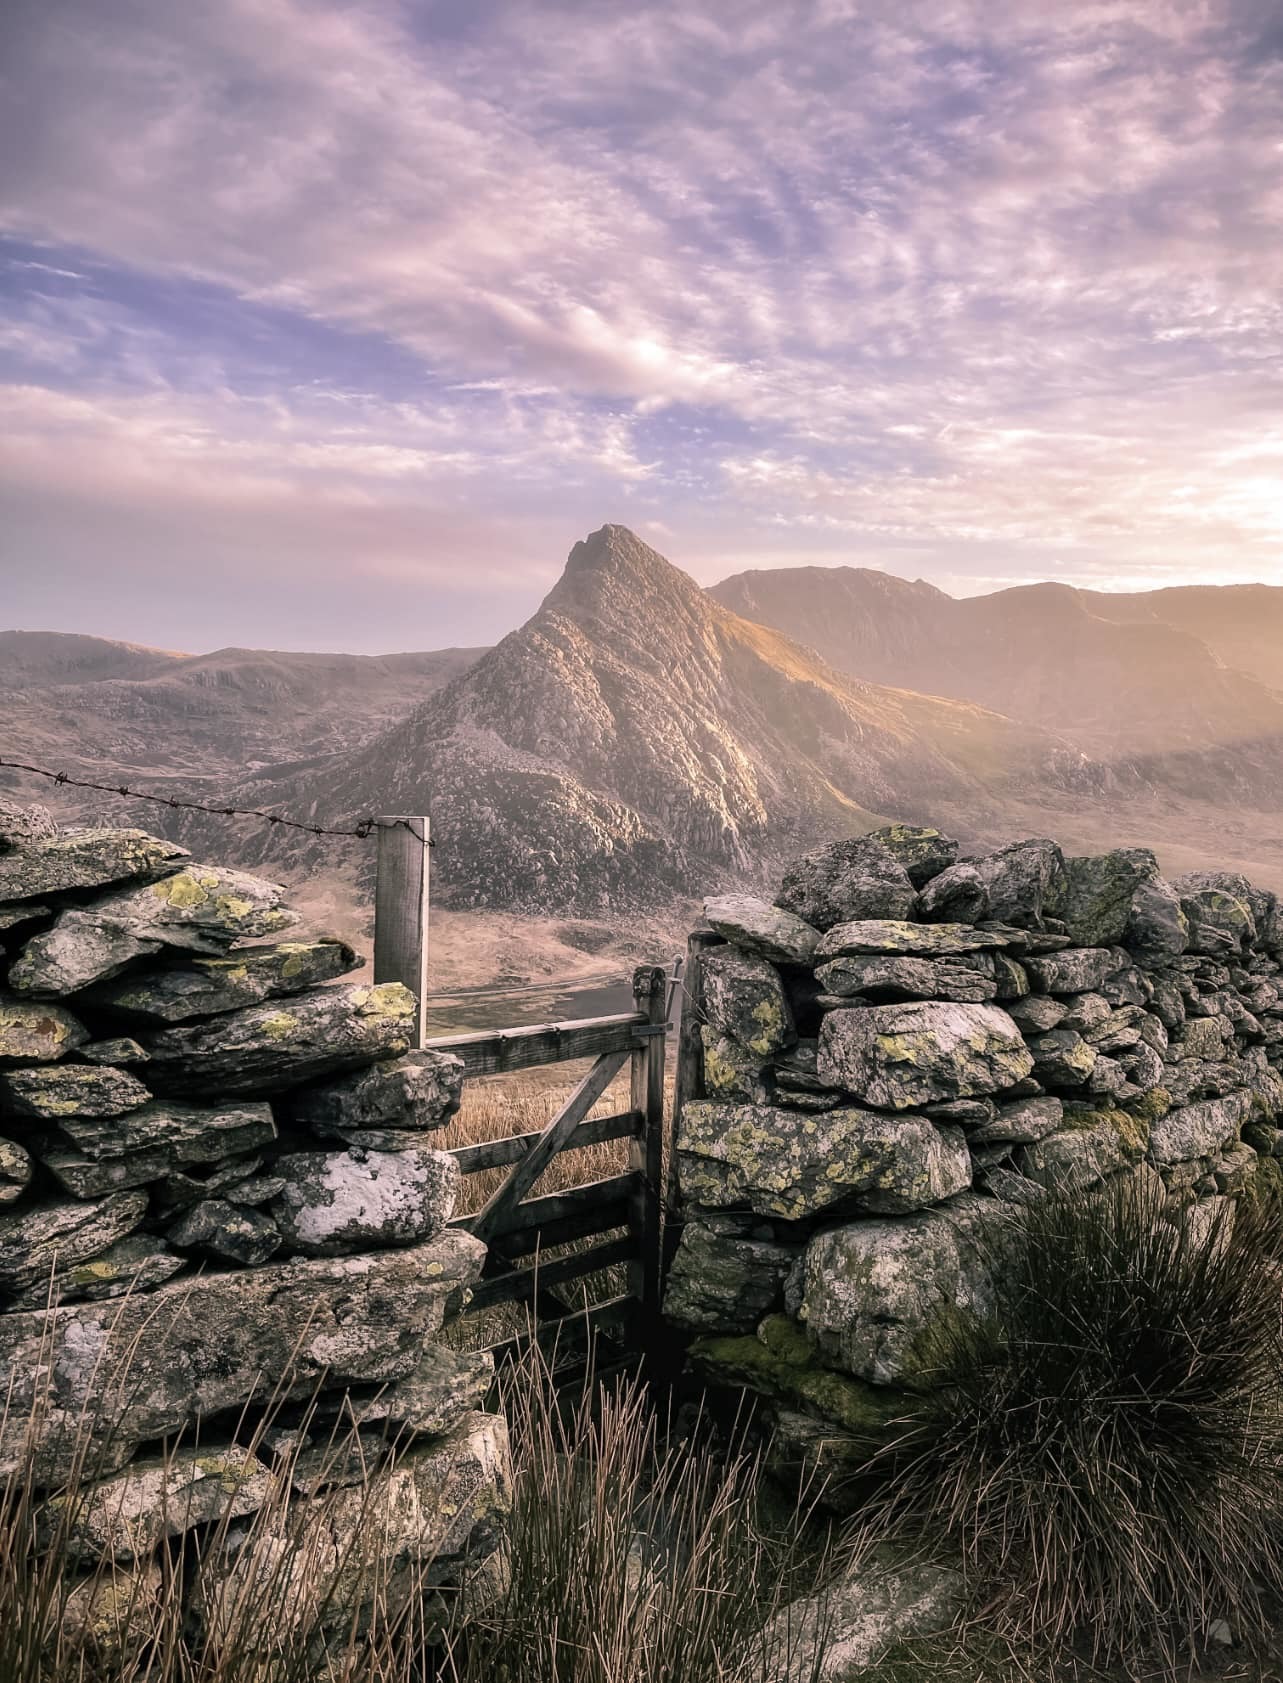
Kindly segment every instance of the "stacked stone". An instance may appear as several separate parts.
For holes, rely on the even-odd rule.
[[[1229,873],[1203,872],[1165,880],[1151,851],[1133,848],[1068,858],[1052,840],[1025,840],[972,860],[939,831],[898,825],[806,855],[787,871],[774,905],[736,895],[706,901],[706,923],[725,941],[704,953],[703,1100],[685,1105],[677,1148],[686,1222],[666,1292],[668,1317],[700,1334],[692,1354],[708,1374],[755,1389],[773,1401],[777,1437],[806,1458],[878,1427],[924,1379],[934,1326],[959,1311],[983,1313],[991,1299],[994,1215],[1053,1193],[1077,1194],[1121,1176],[1150,1180],[1174,1220],[1202,1225],[1283,1150],[1283,912],[1274,896]]]
[[[99,1481],[81,1489],[72,1541],[88,1563],[107,1555],[146,1586],[156,1578],[156,1550],[177,1534],[294,1499],[289,1547],[311,1548],[297,1503],[312,1504],[338,1559],[352,1554],[334,1492],[349,1489],[352,1526],[369,1506],[385,1520],[387,1560],[431,1559],[442,1581],[494,1547],[508,1483],[504,1421],[478,1411],[491,1379],[489,1358],[456,1354],[431,1341],[481,1272],[484,1246],[451,1223],[459,1183],[457,1164],[434,1140],[461,1100],[461,1061],[410,1049],[416,1002],[404,987],[337,984],[362,962],[341,940],[274,940],[298,921],[274,883],[191,860],[183,849],[137,831],[82,829],[60,834],[47,814],[0,805],[0,1361],[0,1479],[24,1467],[51,1492],[79,1466]],[[350,1622],[355,1608],[340,1594],[330,1604],[335,1620]],[[120,1580],[108,1575],[99,1588],[118,1604]],[[350,1488],[376,1480],[375,1501]]]

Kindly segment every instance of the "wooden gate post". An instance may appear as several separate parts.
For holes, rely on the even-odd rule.
[[[415,996],[418,1004],[412,1045],[417,1049],[424,1045],[426,1021],[429,891],[429,819],[425,816],[379,815],[374,944],[374,983],[402,982]]]
[[[704,1097],[703,1071],[704,1049],[701,1031],[704,1019],[702,958],[707,950],[724,944],[723,938],[708,930],[690,933],[682,979],[680,1031],[678,1040],[673,1111],[666,1188],[662,1275],[665,1280],[680,1237],[682,1225],[677,1152],[678,1133],[684,1104]]]
[[[662,1203],[665,1049],[664,1027],[668,1000],[668,977],[663,967],[638,967],[632,979],[636,1011],[646,1014],[649,1035],[632,1054],[631,1079],[631,1105],[637,1125],[629,1146],[629,1168],[639,1174],[631,1224],[638,1250],[630,1272],[630,1289],[640,1304],[640,1334],[644,1349],[650,1344],[658,1316],[661,1291],[661,1207]]]

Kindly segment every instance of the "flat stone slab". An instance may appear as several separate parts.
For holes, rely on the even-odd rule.
[[[1157,1165],[1169,1165],[1193,1159],[1218,1156],[1224,1146],[1236,1138],[1240,1129],[1252,1112],[1253,1095],[1248,1091],[1239,1091],[1222,1097],[1183,1106],[1172,1110],[1152,1126],[1150,1140],[1150,1159]]]
[[[14,1202],[21,1197],[30,1183],[34,1170],[32,1159],[22,1145],[12,1140],[0,1138],[0,1206]]]
[[[64,1063],[42,1068],[12,1070],[0,1075],[0,1112],[15,1116],[51,1121],[69,1117],[105,1118],[121,1116],[147,1103],[152,1096],[146,1086],[129,1072],[108,1066]]]
[[[272,1395],[307,1400],[323,1377],[328,1385],[379,1384],[411,1374],[422,1357],[424,1343],[439,1330],[450,1297],[478,1279],[486,1247],[462,1230],[448,1229],[426,1244],[375,1255],[269,1264],[261,1268],[187,1277],[119,1302],[0,1316],[0,1392],[12,1397],[7,1423],[0,1424],[0,1477],[23,1464],[25,1435],[36,1399],[45,1394],[32,1445],[39,1482],[54,1483],[70,1469],[86,1412],[91,1439],[89,1465],[97,1443],[110,1444],[113,1455],[190,1426],[200,1415],[241,1407]],[[145,1206],[141,1193],[121,1196]]]
[[[165,1231],[168,1241],[180,1251],[194,1251],[217,1261],[242,1266],[259,1266],[280,1249],[283,1237],[271,1218],[255,1208],[243,1207],[224,1198],[211,1198],[192,1205]]]
[[[418,1011],[414,996],[399,983],[376,986],[356,985],[329,987],[189,1025],[161,1030],[142,1038],[150,1057],[148,1081],[157,1091],[178,1094],[214,1091],[233,1095],[276,1092],[322,1076],[407,1053]]]
[[[184,1258],[171,1252],[161,1240],[134,1232],[86,1261],[58,1267],[51,1285],[47,1277],[18,1295],[13,1308],[38,1311],[53,1303],[83,1300],[97,1301],[118,1297],[132,1291],[147,1291],[169,1279],[184,1266]]]
[[[932,1002],[888,1005],[827,1012],[820,1029],[817,1071],[824,1084],[846,1090],[864,1103],[882,1109],[901,1111],[923,1104],[995,1093],[1010,1087],[1032,1072],[1035,1062],[1008,1013],[993,1005]]]
[[[343,1420],[361,1426],[382,1425],[399,1438],[405,1433],[433,1435],[452,1429],[465,1414],[480,1407],[494,1379],[494,1358],[488,1351],[457,1351],[440,1344],[428,1344],[415,1370],[366,1399],[347,1393],[341,1411]],[[323,1399],[318,1410],[324,1414],[327,1404]]]
[[[452,1216],[461,1179],[457,1161],[447,1153],[415,1149],[393,1152],[348,1151],[289,1154],[277,1160],[275,1170],[285,1181],[285,1188],[270,1208],[287,1248],[310,1255],[330,1255],[416,1243],[439,1231]]]
[[[223,956],[193,956],[188,963],[119,978],[92,990],[93,1003],[141,1023],[174,1023],[252,1006],[271,998],[289,996],[333,980],[360,967],[362,960],[352,947],[335,938],[246,948]]]
[[[107,1191],[155,1182],[181,1166],[215,1163],[275,1140],[277,1128],[267,1103],[230,1103],[215,1107],[198,1107],[158,1099],[124,1117],[111,1119],[65,1118],[51,1133],[31,1142],[32,1154],[47,1165],[63,1185],[77,1197],[95,1197]]]
[[[37,1003],[0,992],[0,1061],[51,1062],[58,1060],[89,1039],[88,1031],[68,1010],[54,1003]]]
[[[138,830],[100,828],[84,830],[31,842],[13,853],[0,853],[0,902],[31,900],[72,890],[92,889],[154,876],[173,868],[174,862],[189,857],[187,850]]]
[[[139,1191],[126,1191],[92,1202],[54,1202],[0,1212],[0,1288],[14,1291],[50,1280],[56,1265],[60,1269],[94,1258],[138,1227],[147,1212],[147,1196]]]
[[[10,986],[18,993],[46,996],[69,994],[113,977],[139,957],[150,956],[167,947],[214,955],[225,951],[235,941],[279,933],[298,922],[297,914],[282,908],[284,888],[254,876],[216,866],[192,864],[156,882],[103,897],[91,905],[64,910],[53,927],[29,940],[9,972]]]
[[[1126,964],[1126,956],[1112,949],[1096,948],[1068,948],[1057,952],[1027,957],[1023,962],[1036,992],[1064,995],[1096,991]]]
[[[776,1106],[720,1104],[701,1101],[685,1105],[678,1144],[680,1180],[684,1197],[691,1203],[714,1208],[747,1207],[762,1215],[797,1220],[847,1202],[856,1208],[890,1214],[917,1209],[948,1197],[970,1185],[971,1163],[962,1129],[918,1116],[891,1116],[848,1107],[827,1110],[820,1116]]]
[[[741,894],[707,898],[703,905],[704,916],[710,927],[734,945],[774,963],[808,965],[813,961],[820,933],[793,913]]]
[[[1062,1126],[1064,1118],[1064,1102],[1056,1097],[1045,1096],[1026,1099],[1000,1107],[996,1116],[968,1133],[968,1144],[975,1146],[1004,1142],[1019,1144],[1031,1144],[1058,1130]]]
[[[815,956],[817,961],[866,954],[883,954],[922,958],[948,957],[977,952],[1001,950],[1009,946],[1010,938],[1000,933],[976,929],[970,925],[947,923],[923,924],[899,920],[865,919],[841,923],[829,929],[819,942]]]
[[[464,1063],[458,1055],[425,1049],[392,1061],[384,1061],[291,1094],[285,1102],[292,1117],[321,1137],[345,1137],[346,1130],[367,1129],[430,1131],[444,1126],[457,1111],[462,1097]]]
[[[830,995],[862,995],[874,999],[945,999],[965,1003],[981,1003],[995,999],[999,987],[994,976],[946,959],[935,960],[903,956],[863,954],[834,959],[817,967],[816,978]]]

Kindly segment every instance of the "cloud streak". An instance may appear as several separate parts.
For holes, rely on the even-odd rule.
[[[1283,512],[1273,486],[1283,331],[1283,44],[1256,0],[1056,0],[1012,10],[971,0],[717,4],[400,6],[384,0],[222,0],[199,8],[136,0],[107,12],[85,0],[19,0],[0,115],[0,226],[9,236],[0,356],[21,419],[0,471],[31,513],[11,568],[29,566],[66,505],[109,507],[146,566],[159,557],[153,511],[191,510],[194,553],[221,567],[243,546],[265,566],[264,529],[293,554],[315,543],[317,590],[335,604],[370,573],[363,549],[320,540],[321,511],[364,510],[389,579],[368,637],[405,622],[410,590],[456,562],[478,595],[467,624],[503,631],[582,529],[611,517],[671,531],[663,546],[700,575],[780,559],[862,562],[963,584],[1053,574],[1104,585],[1250,576],[1283,583]],[[71,540],[48,541],[71,573]]]

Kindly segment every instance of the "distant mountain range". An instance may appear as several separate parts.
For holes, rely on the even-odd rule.
[[[494,648],[372,658],[233,650],[191,657],[88,638],[17,632],[0,635],[0,702],[7,753],[80,772],[338,823],[388,809],[432,812],[436,879],[447,904],[612,919],[732,882],[765,882],[787,854],[895,817],[934,820],[977,847],[1019,834],[1056,833],[1083,847],[1157,841],[1174,870],[1213,859],[1283,885],[1283,589],[1194,589],[1115,597],[1047,584],[964,600],[878,572],[844,568],[742,573],[707,592],[623,527],[607,525],[573,548],[563,576],[533,617]],[[305,873],[333,865],[334,843],[178,815],[163,827],[229,858]],[[139,810],[106,797],[73,810],[139,822]],[[361,870],[370,852],[354,842],[344,855],[347,870]]]

